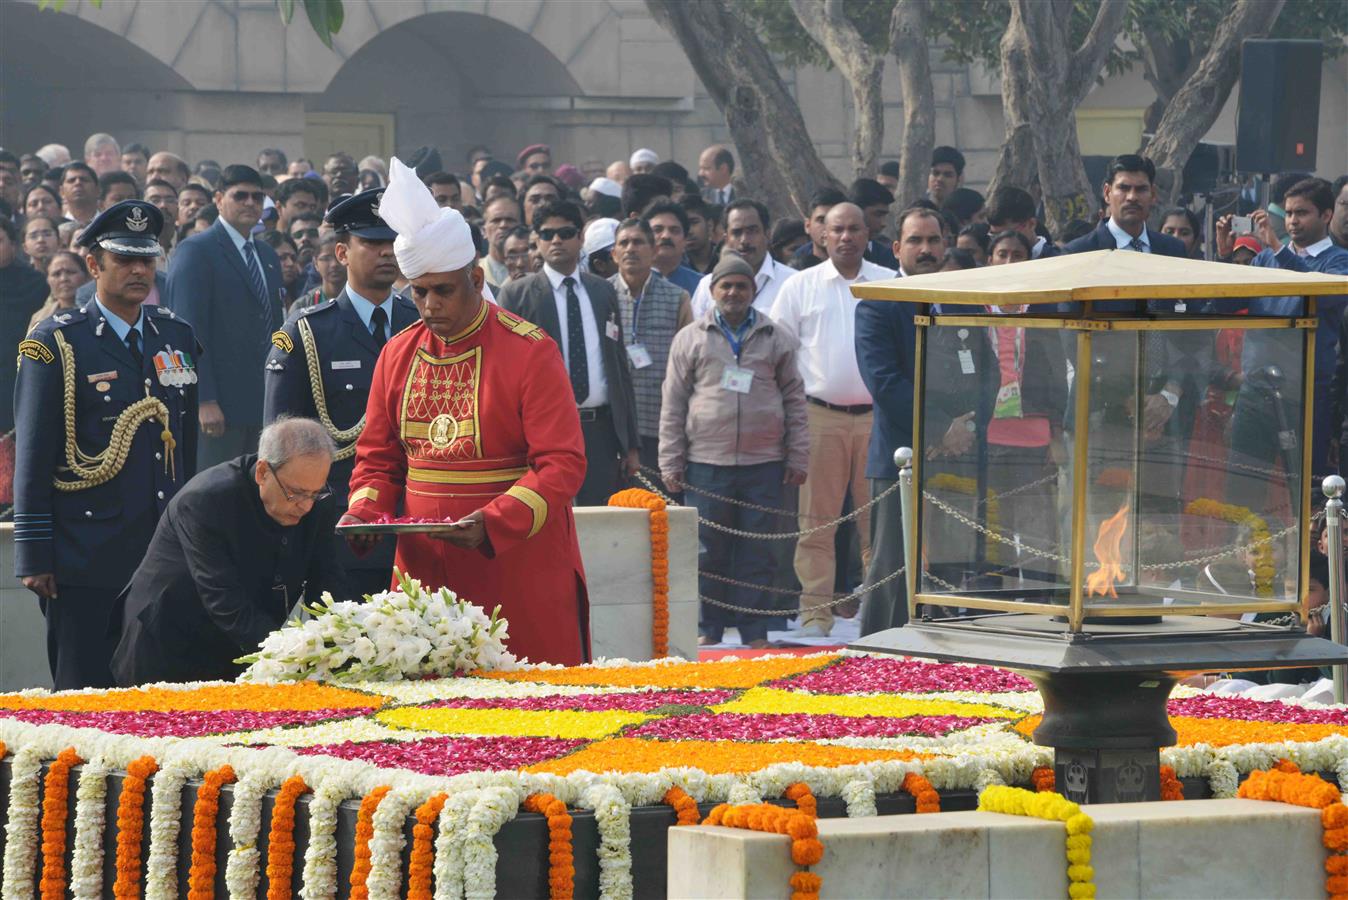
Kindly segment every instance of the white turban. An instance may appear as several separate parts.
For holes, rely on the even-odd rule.
[[[469,265],[476,257],[476,250],[468,224],[459,212],[449,207],[439,208],[430,191],[410,168],[395,157],[391,161],[390,181],[379,203],[378,214],[398,235],[394,243],[395,254],[401,272],[409,281],[429,272],[448,272],[460,270]]]
[[[642,164],[648,164],[653,165],[658,164],[660,160],[658,155],[653,150],[645,148],[641,148],[632,153],[629,161],[629,165],[634,168]]]

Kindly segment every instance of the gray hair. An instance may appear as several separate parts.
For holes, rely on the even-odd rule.
[[[117,140],[111,135],[107,133],[95,133],[87,138],[84,149],[85,156],[87,157],[100,147],[109,144],[117,148],[119,153],[121,148]]]
[[[258,455],[274,472],[296,457],[309,456],[334,456],[336,451],[335,445],[323,426],[317,420],[282,416],[263,429],[259,438]]]

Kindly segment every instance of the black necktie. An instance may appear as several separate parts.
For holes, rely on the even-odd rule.
[[[387,340],[387,315],[381,307],[376,307],[371,316],[371,323],[373,326],[373,338],[377,346],[382,349]]]
[[[567,276],[563,281],[567,296],[567,309],[568,365],[570,378],[576,403],[580,405],[588,398],[590,391],[587,353],[579,298],[575,288],[575,278]]]
[[[1145,246],[1139,237],[1133,237],[1129,244],[1130,249],[1137,252],[1146,252]]]
[[[138,369],[143,368],[143,355],[141,349],[139,332],[134,328],[129,331],[125,340],[127,346],[136,363]]]

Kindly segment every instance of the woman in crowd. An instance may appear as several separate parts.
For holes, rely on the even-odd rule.
[[[28,217],[24,225],[23,234],[23,249],[33,267],[39,271],[45,273],[49,262],[59,248],[59,234],[57,221],[45,216]]]
[[[68,250],[58,250],[51,257],[45,270],[50,293],[48,299],[29,321],[28,332],[51,315],[74,308],[77,289],[89,280],[89,274],[85,263],[79,255]]]
[[[988,264],[990,229],[986,222],[976,222],[961,229],[957,235],[956,248],[970,253],[979,267]]]
[[[1189,258],[1198,259],[1202,258],[1202,226],[1196,214],[1185,207],[1174,207],[1166,212],[1161,229],[1164,234],[1177,238],[1184,243]]]
[[[30,218],[37,216],[45,217],[59,223],[62,219],[61,202],[57,191],[47,183],[40,182],[30,187],[26,192],[23,207],[25,217]]]

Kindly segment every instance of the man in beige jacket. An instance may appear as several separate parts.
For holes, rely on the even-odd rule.
[[[779,523],[771,513],[725,502],[721,497],[776,510],[782,506],[782,485],[804,483],[809,446],[804,389],[797,365],[798,340],[752,306],[755,292],[754,269],[738,255],[725,253],[709,278],[714,307],[674,336],[664,384],[660,422],[659,460],[662,477],[671,491],[688,488],[688,500],[702,519],[745,531],[763,533],[778,530]],[[712,574],[760,585],[773,583],[773,556],[769,541],[726,535],[700,525],[700,594],[721,604],[770,611],[767,592],[729,585],[704,576]],[[737,627],[743,644],[759,646],[766,644],[766,617],[704,602],[701,615],[700,644],[719,643],[727,626]]]

